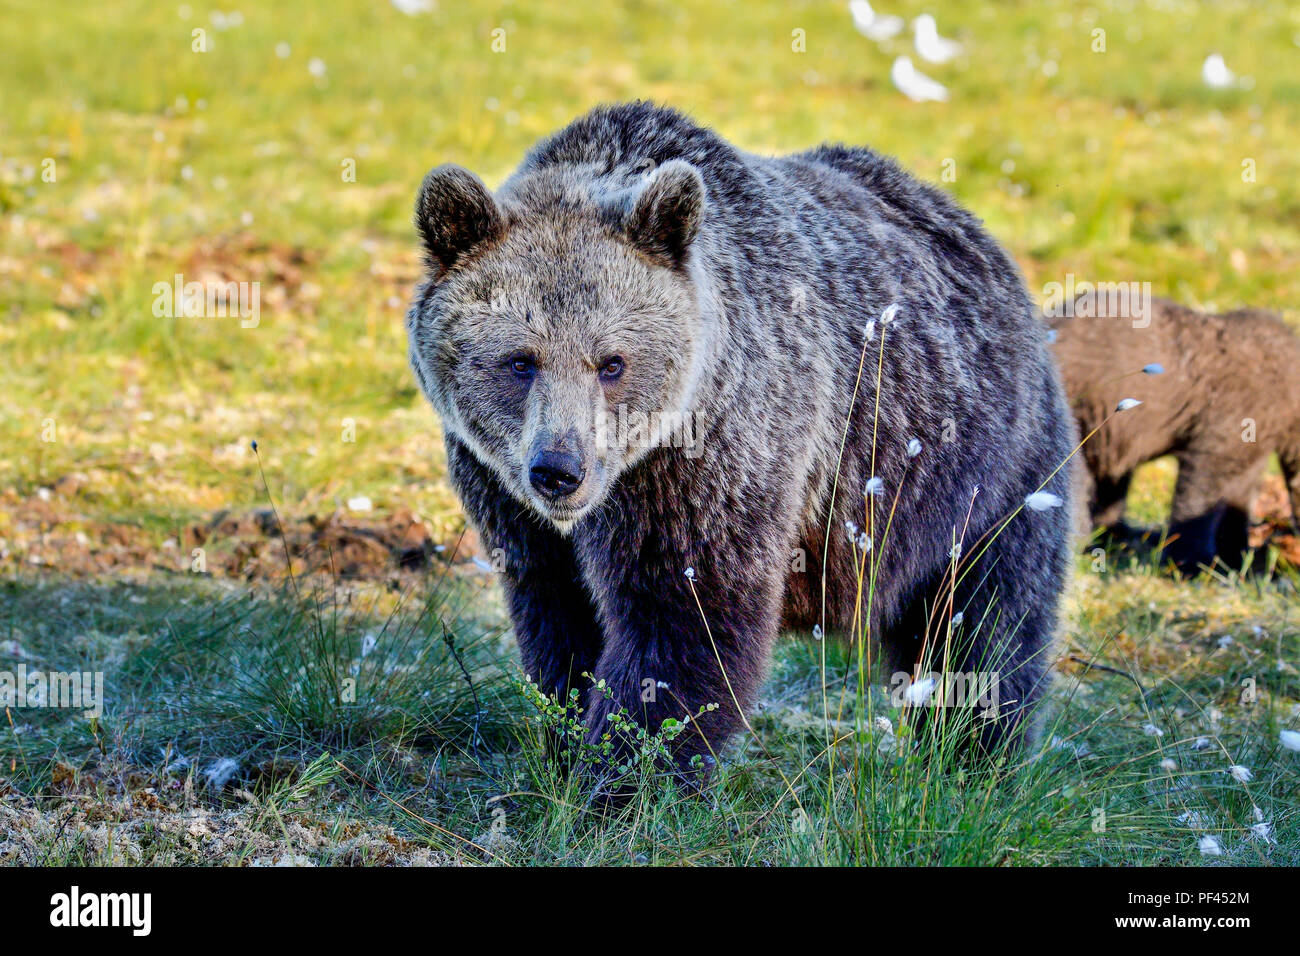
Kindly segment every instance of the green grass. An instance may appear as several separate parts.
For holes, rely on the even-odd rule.
[[[1064,277],[1151,282],[1155,292],[1205,307],[1266,306],[1300,322],[1300,10],[1286,3],[977,3],[937,10],[941,30],[967,44],[965,59],[926,71],[951,87],[951,103],[910,105],[888,84],[889,61],[909,47],[900,37],[881,48],[853,33],[844,3],[441,4],[413,19],[382,2],[245,4],[242,24],[220,31],[200,6],[119,1],[66,11],[18,0],[0,10],[6,52],[0,63],[0,509],[0,670],[21,661],[105,671],[111,704],[97,723],[63,712],[12,709],[0,731],[0,858],[40,862],[975,863],[1296,863],[1299,755],[1278,749],[1278,729],[1300,729],[1295,577],[1265,584],[1220,577],[1177,583],[1130,557],[1082,558],[1062,637],[1067,658],[1054,695],[1049,749],[994,768],[965,766],[940,739],[899,735],[886,751],[874,718],[911,726],[868,677],[828,721],[822,688],[858,687],[854,657],[795,634],[781,644],[762,707],[703,795],[683,794],[653,778],[619,819],[599,822],[546,760],[499,610],[483,579],[448,578],[399,597],[377,588],[274,590],[156,575],[136,584],[23,571],[29,544],[13,531],[39,489],[73,473],[85,478],[54,531],[124,523],[168,538],[180,523],[266,502],[248,442],[259,440],[275,500],[296,517],[366,494],[381,512],[410,507],[449,540],[464,520],[446,481],[438,427],[407,370],[401,314],[420,265],[408,218],[416,184],[432,164],[460,161],[497,185],[532,142],[598,102],[645,96],[682,107],[747,149],[779,153],[829,139],[874,145],[970,207],[1018,259],[1032,292]],[[261,323],[152,316],[152,286],[177,274],[262,283]],[[1142,472],[1132,513],[1158,522],[1173,477],[1166,461]],[[1199,82],[1200,61],[1214,50],[1254,83],[1249,89],[1210,91]],[[239,766],[225,788],[210,787],[206,772],[224,758]],[[1272,826],[1276,845],[1249,838],[1255,805]],[[1206,832],[1220,836],[1226,855],[1202,858],[1196,842]],[[190,52],[192,29],[207,29],[207,53]],[[357,703],[340,700],[340,682],[355,675]],[[889,11],[914,16],[928,5],[900,0]],[[1233,762],[1253,769],[1247,784],[1225,773]],[[1243,705],[1240,684],[1251,677],[1259,699]],[[807,53],[791,52],[794,29],[806,31]],[[506,52],[491,52],[493,29],[505,29]],[[1106,53],[1093,53],[1093,30],[1106,30]]]
[[[342,591],[248,594],[197,584],[141,586],[9,584],[0,667],[101,670],[107,675],[107,708],[98,721],[56,709],[17,709],[2,741],[0,857],[31,862],[408,862],[937,865],[1190,864],[1205,862],[1198,841],[1208,833],[1220,839],[1226,864],[1300,864],[1300,758],[1280,748],[1278,730],[1300,726],[1300,676],[1291,664],[1300,646],[1292,593],[1207,579],[1185,585],[1140,567],[1121,572],[1080,573],[1063,650],[1068,662],[1053,689],[1043,747],[987,764],[964,757],[953,747],[961,732],[891,706],[885,685],[871,682],[860,696],[855,653],[793,635],[783,642],[753,724],[702,793],[684,792],[646,766],[631,803],[604,819],[578,776],[565,776],[544,754],[545,719],[520,689],[517,665],[488,598],[466,584],[444,584],[405,601]],[[219,836],[187,841],[184,822],[199,819]],[[212,778],[223,759],[237,764],[227,781]],[[1272,843],[1251,832],[1259,819],[1269,824]],[[1248,766],[1252,780],[1233,779],[1232,765]],[[1242,700],[1246,679],[1254,680],[1255,700]],[[109,823],[117,845],[98,832]],[[355,703],[343,690],[355,678]]]

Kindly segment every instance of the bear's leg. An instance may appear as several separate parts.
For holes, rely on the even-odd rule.
[[[1294,432],[1288,436],[1287,443],[1277,450],[1283,477],[1287,487],[1291,508],[1291,527],[1296,533],[1300,533],[1300,421],[1293,426]]]
[[[1267,456],[1262,456],[1243,466],[1228,476],[1223,489],[1222,498],[1224,510],[1217,532],[1215,547],[1217,557],[1230,568],[1249,572],[1254,565],[1256,554],[1250,549],[1249,538],[1250,515],[1267,463]]]
[[[707,540],[681,528],[669,531],[675,518],[643,514],[624,525],[617,522],[581,551],[582,564],[602,580],[598,596],[606,626],[605,645],[594,674],[605,686],[589,691],[588,742],[599,745],[608,736],[612,763],[626,755],[634,741],[615,732],[608,716],[619,711],[654,734],[668,718],[690,721],[671,746],[676,771],[688,777],[709,768],[729,736],[743,725],[742,712],[753,704],[764,675],[767,656],[777,633],[789,542],[783,532],[766,535],[743,515],[730,515],[727,522],[738,529],[749,526],[753,536],[737,531],[723,540]]]
[[[1248,572],[1253,568],[1255,556],[1249,545],[1249,512],[1237,506],[1228,505],[1224,507],[1217,531],[1215,545],[1216,557],[1230,569]]]
[[[1212,566],[1218,556],[1231,568],[1241,568],[1248,546],[1247,535],[1250,508],[1267,458],[1234,456],[1219,450],[1190,448],[1179,455],[1179,471],[1170,518],[1170,542],[1165,554],[1184,573],[1193,574],[1202,566]]]
[[[1218,527],[1223,511],[1218,500],[1223,466],[1218,456],[1190,450],[1178,455],[1179,470],[1170,516],[1169,541],[1164,554],[1184,574],[1195,574],[1203,566],[1212,566],[1215,556]]]
[[[1057,624],[1057,600],[1068,570],[1070,516],[1062,509],[1043,512],[1024,511],[1009,522],[978,558],[979,546],[970,541],[970,557],[958,564],[955,594],[950,568],[929,592],[924,659],[916,661],[922,673],[938,672],[959,687],[980,688],[979,694],[943,702],[972,711],[968,731],[985,752],[994,753],[1037,736],[1032,714],[1047,687],[1051,650]],[[950,593],[954,613],[961,612],[961,623],[949,629],[947,608]],[[933,720],[937,719],[929,707],[920,716]],[[907,637],[891,632],[890,641]]]
[[[520,651],[524,671],[545,694],[566,699],[569,689],[583,684],[578,675],[594,670],[600,652],[602,636],[590,595],[580,578],[572,543],[541,522],[506,491],[492,471],[486,467],[461,443],[449,435],[446,441],[450,478],[479,533],[494,569],[500,574]]]
[[[1212,568],[1217,551],[1218,528],[1226,510],[1219,506],[1212,506],[1207,510],[1185,520],[1171,523],[1167,537],[1168,543],[1164,550],[1164,557],[1175,566],[1178,572],[1189,577],[1198,574],[1202,568]]]

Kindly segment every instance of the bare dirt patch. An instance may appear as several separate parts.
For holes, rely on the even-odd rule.
[[[270,508],[238,513],[222,510],[201,521],[182,522],[166,533],[84,515],[77,506],[85,478],[71,473],[25,498],[10,490],[0,494],[0,573],[47,570],[77,578],[114,574],[196,573],[247,581],[283,579],[292,560],[293,573],[370,581],[388,580],[447,567],[458,573],[481,573],[485,568],[485,556],[477,535],[469,528],[457,537],[439,540],[428,522],[409,509],[385,515],[365,516],[343,511],[278,518]],[[1283,560],[1300,568],[1300,537],[1292,525],[1286,489],[1280,477],[1268,475],[1259,496],[1250,540],[1253,547],[1274,546]]]
[[[74,498],[78,480],[69,476],[25,499],[11,492],[0,493],[0,573],[49,571],[75,578],[156,573],[203,574],[242,580],[283,579],[291,564],[294,575],[326,574],[343,579],[385,580],[447,567],[456,572],[481,572],[483,560],[477,536],[470,529],[452,540],[436,541],[428,523],[405,509],[386,516],[361,516],[342,511],[290,519],[265,509],[239,514],[221,510],[206,520],[179,524],[168,533],[89,517],[78,512]]]

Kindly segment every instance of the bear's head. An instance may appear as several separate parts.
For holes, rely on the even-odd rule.
[[[706,203],[704,182],[695,167],[675,159],[650,172],[594,177],[564,166],[517,175],[494,196],[474,174],[457,166],[440,166],[427,175],[417,199],[415,219],[429,258],[429,274],[407,316],[412,368],[447,429],[498,475],[510,492],[565,533],[586,513],[599,506],[622,473],[655,448],[694,440],[692,401],[708,349],[707,286],[695,254]]]

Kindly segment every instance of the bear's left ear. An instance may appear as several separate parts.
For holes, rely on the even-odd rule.
[[[625,222],[628,239],[637,248],[671,268],[681,267],[686,260],[690,245],[696,237],[704,213],[706,198],[703,179],[695,167],[683,160],[670,160],[657,169],[635,199]]]

